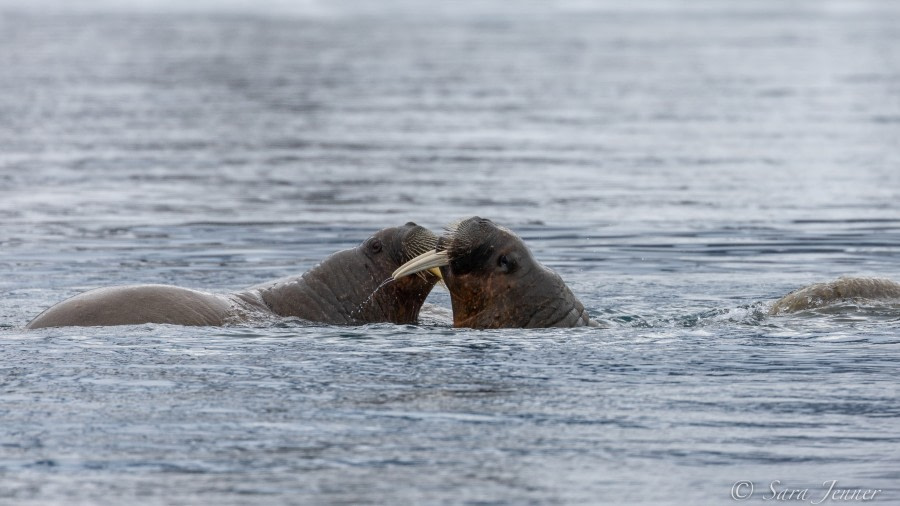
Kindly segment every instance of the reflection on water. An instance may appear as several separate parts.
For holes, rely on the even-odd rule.
[[[155,502],[206,503],[715,503],[727,501],[734,482],[751,479],[760,495],[774,479],[791,488],[819,489],[829,479],[851,487],[884,489],[881,501],[900,500],[897,476],[897,305],[849,304],[783,318],[766,318],[769,302],[797,287],[847,274],[900,278],[898,114],[898,7],[889,2],[706,2],[696,5],[553,2],[510,7],[500,2],[456,3],[436,10],[397,0],[373,8],[348,2],[184,7],[153,1],[131,8],[97,2],[75,8],[44,1],[26,6],[0,1],[0,242],[0,501],[22,504]],[[266,327],[198,329],[162,326],[21,331],[21,327],[47,306],[89,288],[113,284],[166,283],[216,291],[231,291],[307,270],[333,251],[355,246],[377,229],[413,221],[434,229],[472,214],[488,217],[519,232],[541,262],[558,271],[604,329],[471,331],[450,329],[448,293],[436,287],[419,326],[326,327],[290,320]]]

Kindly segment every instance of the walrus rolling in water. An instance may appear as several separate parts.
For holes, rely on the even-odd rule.
[[[383,284],[397,267],[436,245],[437,237],[426,229],[411,222],[401,227],[383,229],[355,248],[335,253],[301,276],[290,277],[251,287],[243,291],[225,294],[216,294],[167,285],[142,285],[101,288],[82,293],[53,306],[39,315],[27,325],[28,329],[69,326],[104,326],[154,323],[199,326],[219,326],[249,321],[254,318],[270,316],[295,317],[314,322],[349,325],[378,322],[415,323],[424,300],[439,278],[434,272],[424,272],[420,275]]]
[[[438,267],[450,294],[455,327],[486,328],[520,328],[598,326],[589,317],[583,306],[556,273],[537,262],[521,239],[508,229],[496,225],[490,220],[474,217],[455,224],[438,240],[436,248],[406,263],[393,273],[394,279],[401,279],[411,274]]]
[[[769,315],[776,315],[814,309],[848,301],[881,301],[893,299],[900,301],[900,283],[885,279],[843,277],[833,281],[824,283],[817,283],[794,291],[777,300],[769,310]]]

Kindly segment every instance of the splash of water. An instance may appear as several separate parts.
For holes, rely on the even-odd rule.
[[[359,304],[355,310],[351,312],[349,316],[353,318],[360,313],[365,306],[370,302],[379,290],[388,284],[394,281],[394,277],[389,277],[380,284],[372,292],[363,302]]]

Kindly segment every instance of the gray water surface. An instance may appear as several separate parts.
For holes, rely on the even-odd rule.
[[[146,1],[127,6],[99,0],[74,5],[46,0],[26,5],[3,0],[0,9],[0,504],[727,504],[737,481],[753,481],[755,494],[744,503],[775,503],[768,488],[810,489],[806,504],[820,499],[832,479],[842,488],[878,489],[877,504],[900,503],[899,306],[856,303],[788,317],[765,317],[770,302],[797,287],[849,274],[900,279],[900,9],[890,1],[630,2],[401,2],[193,3]],[[432,229],[473,214],[488,217],[518,232],[541,262],[559,272],[594,317],[606,321],[608,329],[471,331],[449,327],[447,291],[436,287],[420,326],[331,327],[288,320],[264,327],[194,328],[163,326],[21,330],[42,309],[89,288],[116,284],[164,283],[225,292],[306,270],[334,251],[355,246],[378,229],[414,221]]]

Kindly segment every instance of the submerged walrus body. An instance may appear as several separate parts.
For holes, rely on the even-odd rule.
[[[314,322],[351,325],[376,322],[415,323],[424,300],[439,278],[430,271],[381,286],[398,266],[420,254],[435,247],[437,236],[411,222],[403,226],[381,230],[357,247],[335,253],[303,275],[283,279],[227,294],[216,294],[167,285],[142,285],[101,288],[82,293],[47,309],[27,325],[29,329],[70,326],[104,326],[154,323],[199,326],[217,326],[239,323],[267,317],[295,317]]]
[[[439,240],[435,249],[409,262],[394,272],[394,279],[401,279],[411,274],[439,266],[443,280],[450,293],[455,327],[484,328],[524,328],[598,326],[590,317],[583,306],[558,275],[535,260],[521,239],[509,230],[498,226],[489,220],[475,217],[454,224]]]
[[[882,301],[895,299],[900,301],[900,283],[885,279],[873,278],[861,278],[843,277],[830,282],[814,284],[791,292],[775,302],[769,311],[769,315],[776,315],[814,309],[844,302]]]

